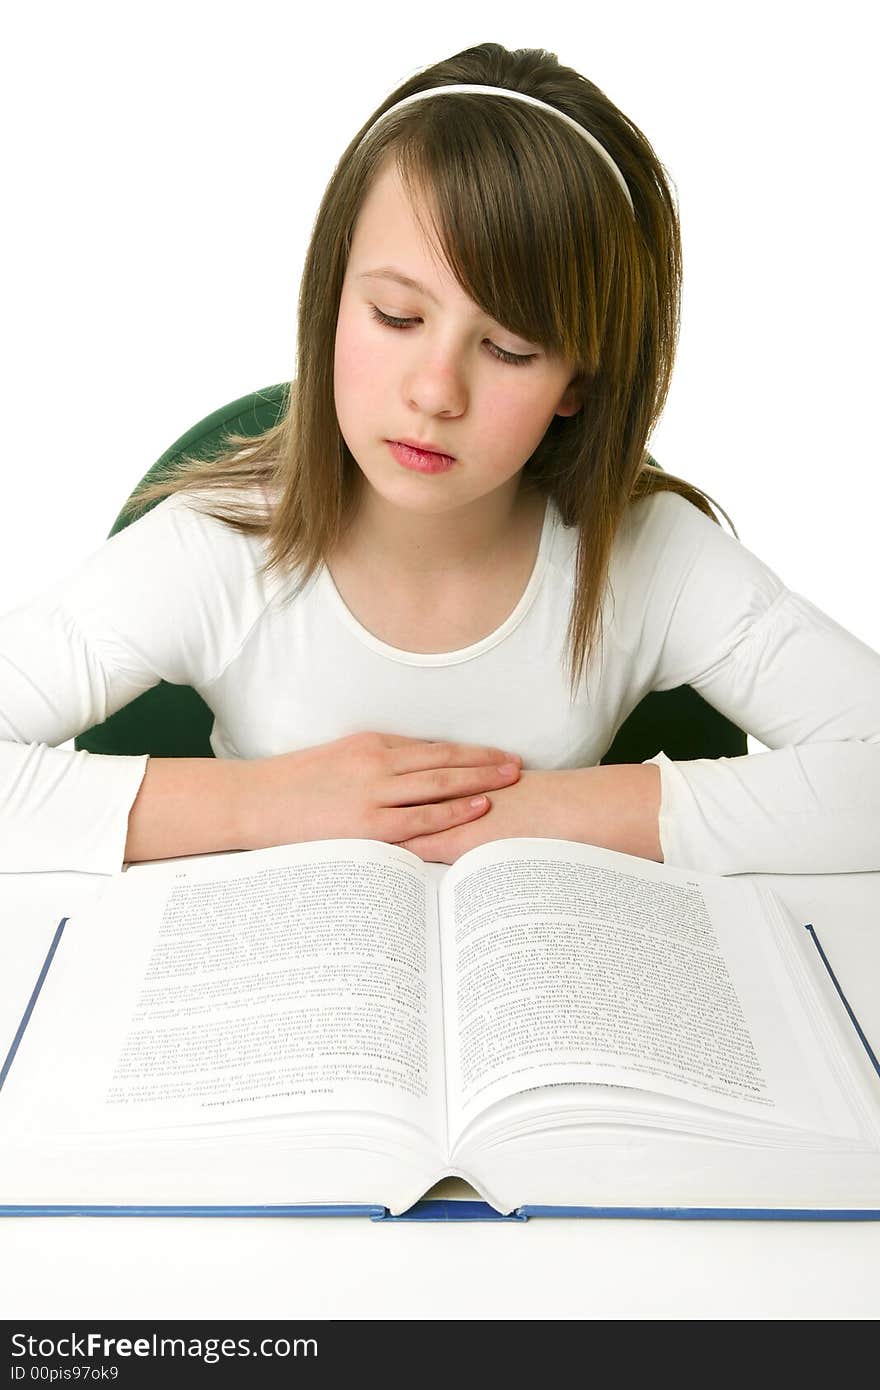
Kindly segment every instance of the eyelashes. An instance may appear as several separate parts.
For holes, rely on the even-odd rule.
[[[501,361],[514,366],[529,366],[537,354],[523,355],[507,352],[489,341],[488,346],[491,354]],[[377,306],[370,304],[370,312],[373,319],[387,327],[404,330],[419,320],[414,318],[399,318],[384,314]]]

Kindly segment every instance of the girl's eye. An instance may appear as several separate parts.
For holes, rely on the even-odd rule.
[[[500,360],[512,365],[523,366],[529,365],[538,354],[523,355],[511,353],[498,347],[489,341],[490,352]],[[370,305],[371,314],[374,319],[386,326],[399,329],[405,329],[419,320],[412,318],[399,318],[384,314],[376,305]]]

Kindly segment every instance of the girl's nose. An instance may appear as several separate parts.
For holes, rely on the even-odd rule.
[[[430,363],[426,362],[410,375],[407,385],[408,401],[413,410],[428,416],[458,416],[465,408],[468,392],[464,373],[460,365],[448,359],[434,358]]]

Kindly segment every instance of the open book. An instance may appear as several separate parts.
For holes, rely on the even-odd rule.
[[[501,1214],[552,1208],[866,1212],[880,1209],[880,1078],[875,1060],[837,987],[811,929],[792,919],[777,896],[751,879],[702,875],[572,841],[518,837],[475,848],[451,866],[429,865],[405,849],[371,840],[335,840],[132,866],[112,879],[94,912],[62,923],[38,992],[10,1054],[0,1097],[0,1205],[339,1206],[404,1212],[445,1176],[463,1178]]]

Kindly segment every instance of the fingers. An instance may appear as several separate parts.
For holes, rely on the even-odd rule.
[[[386,806],[413,806],[457,800],[507,786],[517,781],[521,770],[521,760],[500,749],[475,745],[418,741],[386,751],[386,767],[391,766],[391,774],[383,785],[383,801]]]
[[[438,769],[471,768],[509,762],[521,763],[521,756],[496,747],[442,741],[434,742],[423,740],[398,740],[398,736],[388,736],[390,770],[395,775]]]
[[[497,747],[445,741],[433,741],[372,732],[353,736],[358,758],[365,758],[378,775],[373,810],[380,826],[374,837],[394,842],[432,834],[481,817],[491,808],[485,793],[513,785],[520,778],[522,758]]]
[[[392,806],[410,806],[458,800],[514,784],[519,778],[521,770],[518,763],[495,764],[491,763],[475,767],[442,768],[404,774],[391,779],[387,785],[386,804]]]
[[[380,817],[385,818],[385,828],[380,838],[397,843],[423,835],[428,835],[478,819],[490,809],[491,802],[488,796],[476,797],[468,796],[442,802],[395,809],[390,808],[380,812]]]

